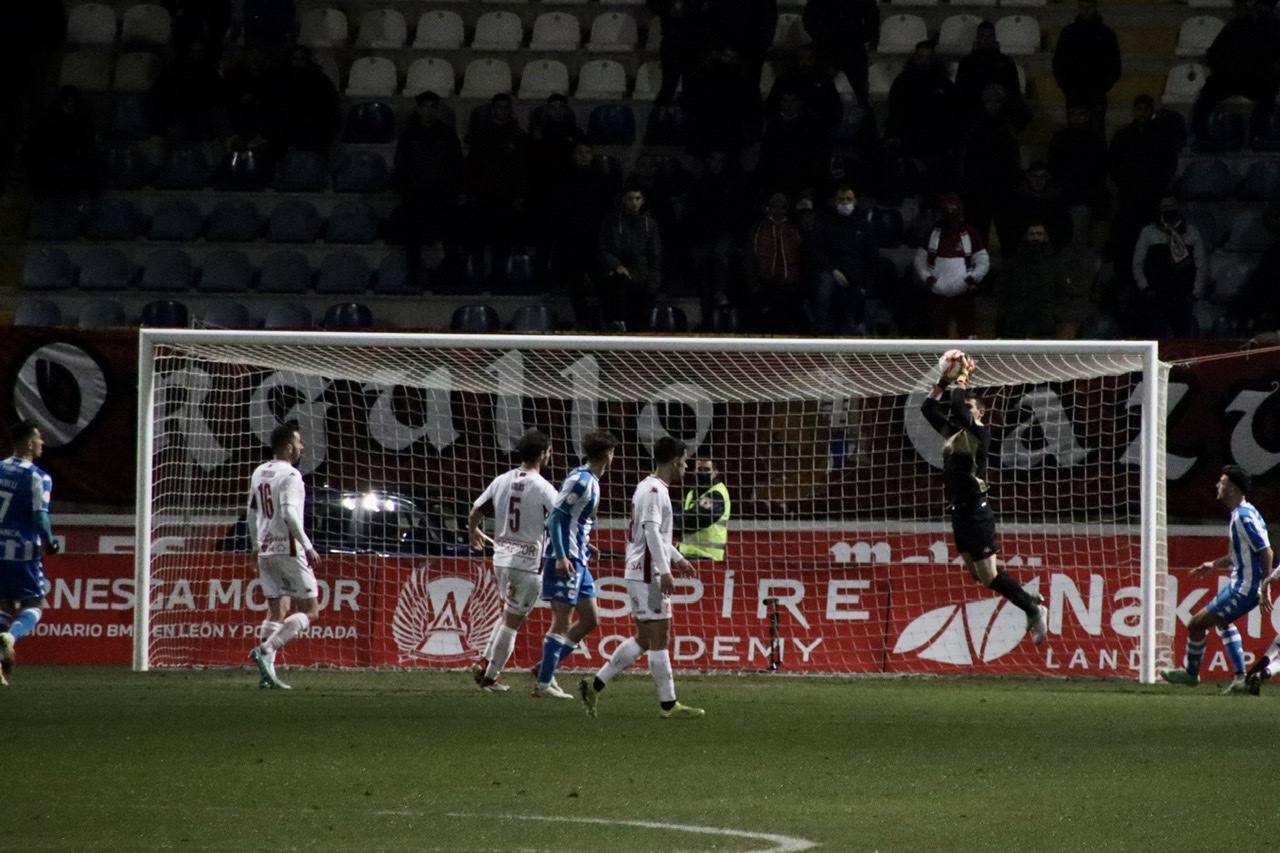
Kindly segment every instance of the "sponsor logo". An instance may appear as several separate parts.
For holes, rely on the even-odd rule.
[[[1024,612],[1001,597],[990,597],[959,604],[953,604],[931,610],[915,618],[900,635],[893,650],[894,655],[916,651],[919,658],[935,662],[963,666],[977,662],[986,663],[999,659],[1017,647],[1026,633],[1026,620]],[[1039,580],[1028,585],[1028,592],[1038,592]]]
[[[477,562],[477,571],[465,576],[455,575],[432,577],[428,563],[414,569],[400,590],[392,623],[392,634],[402,662],[427,659],[433,664],[446,665],[462,664],[483,651],[501,607],[499,593],[491,572]]]

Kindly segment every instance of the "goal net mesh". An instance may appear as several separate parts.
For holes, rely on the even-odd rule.
[[[952,541],[940,470],[942,440],[920,415],[920,403],[936,376],[938,352],[858,352],[855,343],[820,351],[724,349],[723,343],[686,342],[663,349],[629,348],[625,338],[609,344],[504,338],[485,346],[447,344],[440,338],[352,345],[236,336],[237,342],[167,342],[155,348],[151,455],[149,663],[153,666],[240,666],[259,633],[266,607],[246,537],[245,512],[250,472],[270,456],[269,435],[277,423],[298,422],[305,442],[306,526],[318,549],[321,616],[279,659],[284,666],[461,668],[479,656],[502,609],[489,560],[467,547],[466,514],[489,480],[516,464],[512,451],[523,430],[536,427],[552,436],[554,455],[547,477],[556,486],[577,460],[581,437],[591,429],[610,429],[622,442],[603,481],[594,565],[601,625],[565,663],[570,667],[598,666],[632,630],[620,561],[633,488],[647,474],[652,443],[668,433],[714,462],[732,497],[726,560],[697,562],[698,574],[676,587],[672,658],[680,669],[833,673],[1041,673],[1132,676],[1137,673],[1141,623],[1141,355],[1090,351],[1025,353],[969,348],[979,365],[974,384],[986,402],[994,437],[987,470],[1003,568],[1049,606],[1049,642],[1037,648],[1026,636],[1024,614],[969,578]],[[550,612],[539,606],[522,629],[511,667],[534,663]],[[691,477],[671,490],[678,509],[692,488]],[[1165,577],[1163,540],[1155,544],[1159,578]],[[1168,619],[1161,619],[1159,648],[1168,649]]]

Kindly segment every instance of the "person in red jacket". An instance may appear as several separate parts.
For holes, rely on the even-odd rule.
[[[746,277],[752,300],[759,317],[761,331],[769,333],[796,333],[804,330],[799,307],[803,302],[802,283],[802,236],[798,227],[789,217],[789,199],[782,193],[775,193],[770,197],[763,216],[751,231],[748,247]]]
[[[955,194],[945,194],[939,200],[941,220],[926,236],[924,244],[918,248],[913,263],[914,272],[929,292],[930,337],[942,339],[967,338],[976,332],[974,293],[990,269],[989,256],[984,243],[975,230],[965,220],[963,203]]]

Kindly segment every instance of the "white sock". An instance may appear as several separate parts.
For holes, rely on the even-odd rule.
[[[300,633],[308,628],[310,624],[309,617],[304,613],[292,613],[287,617],[282,625],[269,637],[263,642],[262,647],[268,653],[272,654],[282,648]]]
[[[268,617],[261,626],[260,633],[260,641],[265,644],[265,641],[282,628],[282,623],[274,621]],[[274,663],[276,649],[269,649],[267,652],[269,662]]]
[[[500,614],[491,629],[489,639],[484,650],[483,657],[485,661],[492,661],[495,656],[495,650],[497,646],[499,634],[505,623],[505,614]]]
[[[596,675],[601,681],[607,683],[615,676],[624,670],[637,660],[645,652],[634,638],[629,638],[618,646],[610,658],[600,669]]]
[[[512,654],[517,634],[516,630],[503,623],[496,627],[492,635],[489,648],[487,652],[488,665],[485,672],[485,678],[496,679]]]
[[[669,653],[666,649],[661,650],[649,650],[648,655],[648,664],[650,673],[655,685],[659,702],[675,701],[676,697],[674,682]]]

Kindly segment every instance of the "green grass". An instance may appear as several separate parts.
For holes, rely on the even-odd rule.
[[[291,693],[260,691],[249,672],[132,674],[118,669],[19,667],[12,687],[0,693],[0,743],[4,743],[6,783],[0,791],[0,834],[12,849],[114,849],[741,850],[769,848],[767,842],[658,829],[518,820],[518,816],[568,816],[703,825],[799,837],[831,850],[1157,850],[1258,849],[1270,846],[1277,690],[1262,698],[1218,696],[1214,685],[1181,688],[1042,680],[834,680],[760,676],[677,678],[682,700],[708,708],[703,720],[660,720],[647,676],[620,678],[602,698],[599,720],[586,719],[577,703],[530,699],[524,672],[510,675],[515,688],[505,696],[479,693],[464,674],[294,672]]]

